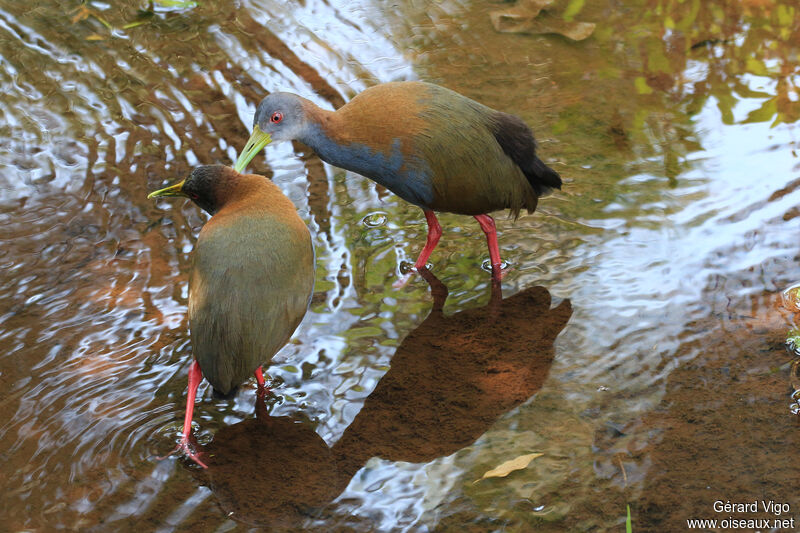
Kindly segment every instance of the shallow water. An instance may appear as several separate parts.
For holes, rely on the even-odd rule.
[[[148,9],[146,2],[32,2],[0,1],[0,336],[0,456],[3,460],[0,520],[9,531],[90,530],[221,531],[250,529],[329,531],[545,531],[622,530],[629,503],[635,531],[683,531],[688,519],[775,518],[775,513],[716,513],[713,501],[771,500],[791,506],[780,518],[800,517],[793,451],[798,448],[798,419],[790,412],[791,357],[782,344],[796,319],[782,304],[781,291],[797,281],[800,190],[797,5],[793,2],[564,2],[554,12],[599,24],[592,38],[576,43],[556,35],[497,34],[488,13],[508,6],[478,2],[262,1]],[[414,260],[425,239],[424,215],[366,179],[323,164],[303,145],[271,145],[249,167],[276,181],[311,227],[317,253],[317,283],[310,313],[268,369],[275,395],[259,406],[252,382],[232,400],[215,400],[204,383],[195,411],[195,437],[216,461],[207,473],[177,458],[158,460],[173,448],[181,427],[191,349],[185,320],[190,251],[205,216],[190,203],[146,200],[146,193],[173,181],[198,163],[230,163],[245,143],[257,101],[270,91],[291,90],[333,109],[374,83],[407,79],[431,80],[525,119],[538,135],[541,156],[566,178],[563,191],[541,201],[537,213],[512,221],[497,216],[501,249],[511,266],[499,294],[480,265],[487,255],[481,231],[472,218],[443,214],[444,237],[431,259],[436,280],[415,276],[403,290],[391,289],[405,261]],[[522,471],[476,482],[489,469],[528,453],[543,453]]]

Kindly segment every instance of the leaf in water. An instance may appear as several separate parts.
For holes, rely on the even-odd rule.
[[[627,504],[627,510],[626,529],[626,533],[632,533],[632,524],[630,508],[629,504]]]
[[[126,24],[122,26],[122,29],[130,29],[144,24],[148,22],[149,21],[144,20],[140,20],[138,21]]]
[[[91,13],[85,6],[81,5],[73,11],[76,13],[71,19],[71,23],[74,24],[80,21],[87,19]]]
[[[541,10],[553,4],[555,0],[520,0],[516,5],[506,11],[514,13],[523,16],[536,17]]]
[[[550,27],[550,31],[545,33],[556,33],[575,41],[583,40],[591,36],[595,29],[596,24],[587,22],[574,22],[561,21],[557,19],[552,19],[552,23],[546,24]]]
[[[520,33],[525,32],[529,22],[537,16],[543,8],[549,6],[555,0],[522,0],[514,6],[508,9],[490,12],[490,18],[497,31],[507,33]]]
[[[195,1],[191,0],[155,0],[155,3],[161,6],[169,8],[171,7],[184,8],[192,8],[197,6],[199,4]]]
[[[87,10],[89,13],[89,15],[96,19],[108,29],[113,31],[113,26],[107,21],[96,13],[95,11],[91,10]]]
[[[477,483],[483,479],[494,477],[504,477],[514,471],[524,469],[529,465],[531,461],[543,455],[543,453],[533,453],[520,456],[512,460],[503,463],[494,469],[488,471],[479,479],[473,482],[473,484]]]
[[[130,29],[144,24],[150,21],[156,15],[155,12],[149,9],[139,9],[136,16],[134,21],[124,25],[121,29]]]
[[[553,0],[531,0],[527,2],[521,2],[512,8],[490,12],[490,19],[497,32],[506,33],[547,34],[554,33],[559,34],[576,41],[588,38],[593,32],[596,26],[594,23],[568,21],[549,16],[537,19],[542,8],[550,4]]]
[[[107,38],[103,36],[96,33],[94,33],[86,37],[87,42],[88,41],[97,41],[104,40]]]

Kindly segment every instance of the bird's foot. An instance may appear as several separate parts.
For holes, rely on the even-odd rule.
[[[184,437],[172,452],[164,456],[158,457],[159,461],[178,453],[182,453],[204,469],[209,468],[200,458],[201,453],[195,453],[188,438]]]

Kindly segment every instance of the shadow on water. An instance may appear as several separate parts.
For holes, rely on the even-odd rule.
[[[255,407],[256,418],[221,428],[203,449],[209,465],[207,470],[193,470],[201,483],[207,484],[225,514],[237,521],[256,526],[278,528],[297,526],[309,517],[313,517],[339,494],[337,466],[330,448],[307,421],[285,416],[281,417],[269,417],[264,397],[257,397]]]
[[[434,301],[429,316],[401,342],[391,360],[391,367],[364,403],[362,410],[330,449],[308,423],[289,417],[269,417],[263,398],[256,399],[256,418],[219,429],[204,451],[210,464],[207,472],[194,469],[208,483],[221,507],[231,518],[251,525],[289,527],[324,514],[323,508],[339,496],[359,470],[372,458],[423,464],[454,453],[476,441],[501,416],[530,399],[543,385],[554,359],[554,343],[573,313],[568,299],[552,309],[550,293],[542,287],[532,287],[503,300],[500,284],[492,284],[489,304],[447,315],[442,311],[448,294],[446,286],[425,268],[419,272],[430,285]],[[243,474],[256,468],[258,475]]]
[[[553,12],[598,23],[593,37],[577,43],[555,36],[498,34],[488,18],[494,2],[350,0],[199,2],[194,8],[160,7],[141,20],[147,1],[0,0],[0,347],[0,494],[0,521],[8,530],[229,530],[237,527],[181,463],[153,459],[171,449],[181,422],[190,346],[186,336],[186,280],[192,244],[205,218],[191,205],[175,206],[168,217],[144,196],[199,163],[230,162],[247,137],[255,104],[266,93],[287,89],[334,109],[373,83],[409,79],[435,81],[499,109],[517,114],[534,127],[543,157],[567,179],[563,191],[542,201],[536,214],[511,222],[498,217],[501,247],[514,267],[503,281],[507,297],[498,311],[507,327],[494,342],[478,340],[494,304],[480,265],[486,249],[478,225],[451,214],[441,217],[446,233],[431,260],[451,294],[430,311],[427,283],[417,278],[401,291],[387,290],[403,260],[416,255],[426,235],[423,214],[365,179],[328,167],[301,145],[273,145],[251,168],[273,179],[295,203],[315,238],[318,262],[316,291],[307,319],[269,368],[280,401],[269,401],[275,423],[237,430],[237,422],[252,422],[252,387],[229,402],[214,401],[203,387],[196,406],[200,442],[224,443],[228,431],[245,456],[245,432],[290,441],[320,458],[314,473],[337,489],[287,488],[285,524],[310,511],[302,528],[325,531],[342,523],[345,530],[550,531],[623,530],[626,502],[634,512],[634,529],[667,530],[719,499],[770,497],[800,507],[791,473],[797,420],[787,411],[788,358],[780,346],[787,322],[774,306],[776,294],[798,280],[797,237],[800,232],[798,6],[795,0],[638,0],[554,3]],[[503,461],[531,452],[544,453],[527,468],[500,480],[472,482]],[[557,340],[529,328],[548,307],[537,285],[575,308],[545,319]],[[253,508],[269,486],[255,494],[220,498],[228,508]],[[245,461],[234,487],[246,494],[255,467]],[[384,222],[370,226],[361,222],[378,211]],[[289,464],[292,449],[273,456]],[[459,337],[477,342],[461,351]]]
[[[474,442],[502,415],[532,397],[542,386],[553,362],[555,339],[564,328],[573,311],[568,299],[552,310],[549,291],[542,287],[529,288],[503,300],[500,285],[492,283],[490,302],[485,306],[446,315],[443,311],[448,289],[428,270],[420,270],[433,291],[434,303],[429,316],[402,341],[391,360],[391,367],[366,400],[362,409],[332,449],[348,473],[372,456],[397,461],[421,463],[449,455]]]

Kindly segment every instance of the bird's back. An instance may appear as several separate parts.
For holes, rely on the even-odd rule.
[[[258,177],[263,183],[257,194],[249,194],[243,202],[232,202],[221,209],[204,227],[195,246],[189,293],[189,314],[193,351],[204,375],[219,393],[228,394],[248,378],[259,365],[268,361],[287,342],[306,312],[312,291],[314,278],[314,260],[310,234],[291,203],[276,186],[264,178]]]
[[[328,131],[339,146],[368,146],[382,164],[363,158],[361,168],[355,168],[344,160],[331,162],[360,173],[386,186],[404,199],[424,208],[473,215],[509,208],[515,213],[524,208],[533,211],[540,195],[561,184],[560,177],[535,156],[535,142],[529,128],[517,117],[496,111],[446,88],[422,82],[399,82],[379,85],[364,91],[335,113]]]

